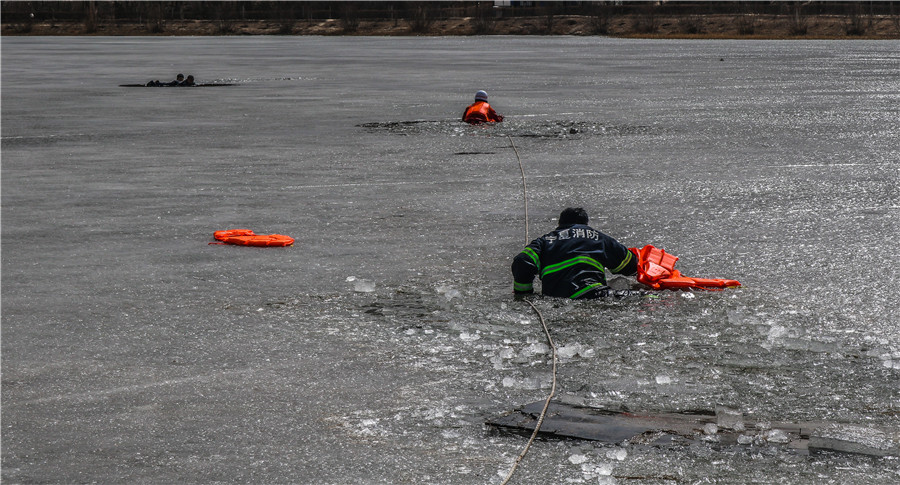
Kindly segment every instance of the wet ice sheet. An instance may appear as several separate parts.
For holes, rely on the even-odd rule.
[[[531,238],[549,229],[562,206],[585,205],[595,225],[633,247],[651,243],[681,257],[678,268],[690,276],[738,278],[744,290],[590,302],[540,301],[561,352],[560,389],[568,399],[595,406],[639,410],[711,410],[720,404],[771,420],[830,420],[881,425],[896,423],[898,340],[895,300],[898,214],[898,44],[887,42],[667,42],[574,38],[335,39],[331,38],[3,38],[3,479],[9,481],[349,482],[494,483],[507,472],[525,440],[489,434],[482,424],[489,415],[542,398],[551,381],[548,349],[530,307],[510,301],[509,261],[525,242],[521,186],[510,137],[520,152],[528,177]],[[681,449],[538,441],[516,477],[522,482],[601,483],[617,480],[865,483],[897,481],[897,462],[845,456],[797,456],[762,446],[732,457],[704,444]],[[236,227],[295,236],[299,242],[283,251],[206,245],[215,230]],[[112,87],[189,69],[200,80],[238,83],[215,90],[129,90]],[[476,89],[485,89],[508,123],[474,128],[456,121]]]
[[[509,136],[530,138],[571,139],[599,136],[621,136],[647,134],[654,132],[654,128],[649,126],[624,126],[606,125],[602,123],[566,120],[538,120],[523,118],[524,119],[506,121],[501,123],[472,126],[461,123],[457,120],[425,120],[378,122],[365,123],[358,126],[372,133],[385,133],[406,136],[431,135],[458,136],[471,136],[480,134],[493,137]],[[567,115],[583,116],[585,113],[572,113]],[[479,154],[476,152],[461,152],[460,154]]]

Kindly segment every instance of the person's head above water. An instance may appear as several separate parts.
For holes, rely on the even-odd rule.
[[[586,211],[582,208],[571,208],[571,207],[563,210],[560,214],[558,221],[558,225],[561,226],[576,224],[588,224],[589,219]]]
[[[184,79],[184,75],[180,73],[178,75],[177,73],[176,80],[178,81],[182,81]]]
[[[488,94],[484,91],[483,90],[479,90],[475,95],[475,101],[482,101],[487,102],[488,98]]]

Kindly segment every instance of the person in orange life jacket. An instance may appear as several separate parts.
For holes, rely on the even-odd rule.
[[[584,208],[566,208],[560,215],[556,229],[532,241],[514,259],[511,267],[514,279],[514,294],[518,299],[533,293],[533,280],[536,275],[542,280],[542,295],[575,299],[597,298],[611,295],[611,290],[607,285],[605,268],[615,274],[633,275],[637,272],[638,258],[625,246],[613,238],[588,226],[588,216]]]
[[[475,94],[475,102],[466,108],[462,118],[462,121],[472,124],[478,124],[486,122],[503,122],[503,116],[498,114],[487,102],[488,96],[485,91],[481,90]]]

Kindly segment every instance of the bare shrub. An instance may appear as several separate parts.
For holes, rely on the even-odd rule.
[[[703,16],[695,14],[689,14],[679,19],[678,24],[679,29],[682,33],[689,34],[700,34],[705,33],[705,28],[703,20]]]
[[[222,35],[228,34],[232,34],[236,31],[234,22],[229,20],[220,20],[216,22],[216,33]]]
[[[25,34],[30,33],[33,29],[33,22],[25,22],[27,23],[15,24],[11,24],[10,29],[14,32],[20,34]]]
[[[216,21],[215,26],[216,33],[220,35],[226,35],[236,33],[235,23],[236,13],[235,5],[231,2],[210,2],[211,4],[216,3],[213,16]]]
[[[293,2],[280,2],[278,11],[279,19],[279,25],[277,33],[281,35],[292,35],[296,20]]]
[[[493,10],[490,8],[480,8],[476,11],[476,15],[472,22],[473,33],[477,35],[490,34],[494,32],[495,28],[495,20],[493,16]]]
[[[433,15],[431,11],[432,7],[429,2],[413,2],[410,6],[412,10],[412,19],[410,25],[412,31],[416,33],[428,33],[431,29],[433,22]]]
[[[758,19],[756,15],[744,13],[740,13],[735,19],[735,25],[736,25],[738,34],[743,35],[751,35],[755,34],[758,24]]]
[[[893,24],[896,32],[900,35],[900,15],[895,11],[893,1],[890,7],[890,12],[889,16],[892,24]]]
[[[612,10],[605,4],[603,5],[594,5],[590,11],[589,26],[591,33],[603,35],[609,34],[612,14]]]
[[[555,21],[555,8],[552,4],[552,2],[543,8],[543,12],[545,16],[544,30],[546,34],[552,34]]]
[[[139,9],[142,21],[141,22],[149,33],[157,34],[165,32],[164,13],[162,3],[160,2],[148,2],[140,4]]]
[[[281,35],[291,35],[293,32],[295,22],[287,20],[282,20],[279,24],[278,28],[277,33]]]
[[[845,33],[849,36],[863,36],[872,24],[871,17],[864,15],[861,7],[859,4],[855,4],[849,8],[851,10],[843,22]]]
[[[89,34],[95,33],[98,29],[97,24],[98,24],[97,7],[95,2],[91,1],[87,3],[87,10],[83,26],[84,30],[84,33]]]
[[[645,7],[642,12],[634,20],[633,27],[637,32],[646,34],[651,33],[655,33],[659,30],[660,24],[656,14],[656,9],[654,5],[650,4]]]
[[[808,20],[803,10],[803,4],[796,3],[792,6],[792,10],[788,20],[788,31],[790,35],[795,35],[799,36],[808,34]]]
[[[358,8],[354,2],[343,2],[341,5],[341,17],[340,21],[342,29],[344,33],[353,33],[359,31],[360,22],[358,14]]]

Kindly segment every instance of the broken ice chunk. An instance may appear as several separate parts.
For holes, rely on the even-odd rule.
[[[743,415],[741,411],[723,406],[716,406],[715,413],[716,411],[717,425],[721,428],[740,432],[745,430],[745,426],[743,420]]]

